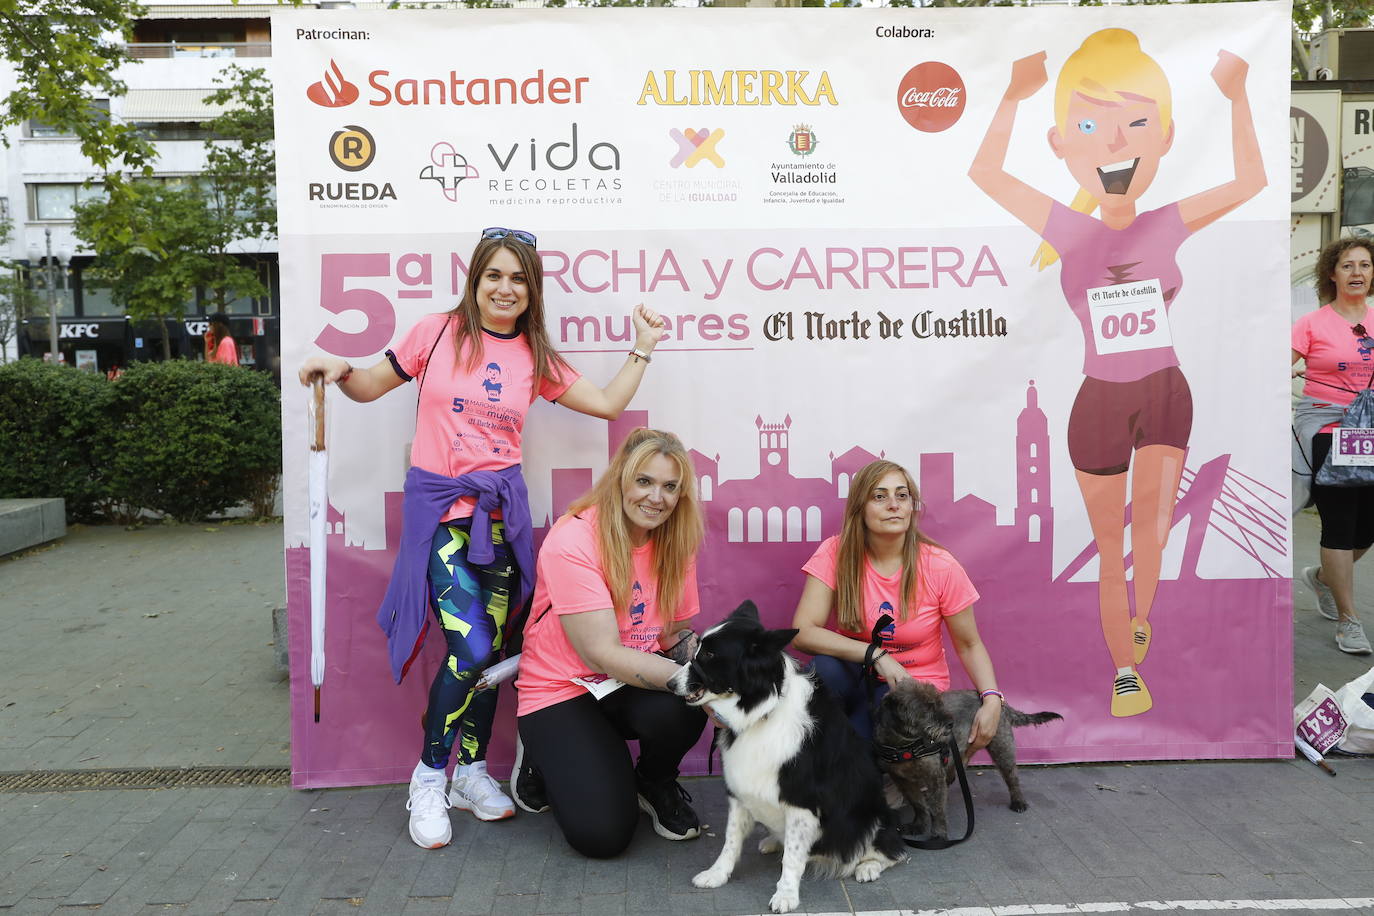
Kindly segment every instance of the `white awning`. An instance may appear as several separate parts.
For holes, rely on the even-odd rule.
[[[240,19],[244,18],[267,19],[275,9],[295,9],[289,4],[267,3],[259,4],[242,2],[219,4],[171,4],[151,3],[145,4],[138,18],[151,20],[166,19]]]
[[[206,104],[203,100],[216,89],[204,88],[152,89],[130,89],[124,98],[120,117],[127,122],[198,122],[211,120],[225,111],[228,106]]]

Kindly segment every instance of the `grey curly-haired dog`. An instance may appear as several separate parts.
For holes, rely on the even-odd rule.
[[[982,701],[972,689],[941,692],[931,684],[908,679],[895,686],[881,701],[874,723],[874,741],[881,749],[911,747],[945,748],[952,735],[961,754],[965,751],[970,728]],[[953,762],[940,752],[898,760],[881,759],[881,765],[916,812],[912,830],[934,837],[947,837],[946,803],[949,783],[954,779]],[[1014,728],[1062,719],[1058,713],[1045,711],[1027,715],[1005,704],[996,734],[986,748],[1009,790],[1011,810],[1019,812],[1027,809],[1017,771]]]

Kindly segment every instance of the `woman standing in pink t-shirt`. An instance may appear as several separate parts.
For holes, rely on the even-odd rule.
[[[205,354],[207,362],[229,365],[238,365],[239,361],[236,343],[231,333],[227,315],[221,311],[209,316],[207,329],[204,336],[205,342]]]
[[[706,714],[666,691],[666,683],[694,651],[696,638],[688,626],[699,610],[694,559],[704,532],[690,460],[680,440],[671,433],[640,428],[630,434],[591,491],[576,501],[555,524],[540,549],[536,592],[520,665],[518,723],[528,766],[517,766],[512,788],[522,807],[527,807],[524,781],[534,768],[543,776],[543,794],[569,844],[587,857],[613,857],[630,845],[640,809],[649,814],[656,833],[670,840],[698,837],[701,825],[677,779],[681,760],[701,736]],[[625,741],[639,741],[639,760],[633,765]]]
[[[1004,698],[997,688],[993,665],[977,629],[972,605],[979,595],[958,561],[921,532],[917,523],[918,490],[905,468],[883,459],[866,466],[852,477],[840,536],[826,539],[802,569],[808,574],[792,625],[799,630],[793,645],[815,656],[814,669],[829,691],[838,698],[857,731],[866,738],[872,735],[870,702],[876,703],[895,682],[912,677],[948,690],[949,675],[940,626],[947,630],[962,664],[984,700],[970,731],[966,758],[986,745],[996,733]],[[874,627],[884,615],[893,619],[880,633],[882,646],[874,653],[873,670],[882,682],[870,693],[863,665]]]
[[[419,761],[412,776],[407,804],[410,836],[422,848],[439,848],[451,840],[450,805],[470,811],[482,821],[512,817],[515,805],[487,773],[485,759],[498,691],[472,689],[481,673],[500,651],[509,613],[518,612],[532,589],[534,565],[527,492],[520,468],[523,427],[528,410],[538,395],[587,415],[616,419],[634,394],[666,325],[654,311],[639,304],[633,312],[635,343],[619,371],[603,389],[583,378],[554,350],[545,327],[541,262],[533,233],[494,227],[484,230],[473,252],[461,302],[449,312],[424,317],[375,366],[356,370],[341,357],[311,356],[298,372],[303,385],[320,376],[354,401],[370,402],[414,379],[419,383],[417,417],[403,507],[403,532],[392,577],[377,620],[387,634],[393,676],[399,683],[421,647],[430,623],[438,623],[447,641],[447,654],[432,683],[424,718],[425,734]],[[456,744],[458,762],[447,794],[446,767]]]
[[[1302,401],[1295,405],[1294,434],[1313,474],[1326,461],[1332,445],[1332,431],[1358,390],[1370,387],[1374,374],[1374,312],[1367,302],[1374,276],[1374,262],[1368,242],[1347,237],[1328,244],[1317,259],[1316,275],[1318,298],[1325,305],[1302,316],[1292,328],[1292,364],[1305,359],[1305,382]],[[1321,520],[1320,565],[1303,569],[1299,576],[1317,595],[1319,613],[1337,622],[1335,638],[1338,649],[1351,654],[1371,654],[1371,646],[1354,605],[1354,565],[1374,543],[1374,487],[1331,487],[1311,482],[1310,490]]]

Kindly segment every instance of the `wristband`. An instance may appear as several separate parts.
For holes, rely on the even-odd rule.
[[[341,384],[349,379],[353,373],[354,369],[350,364],[347,369],[336,381],[336,385]]]
[[[647,364],[651,363],[651,357],[649,353],[644,351],[637,346],[629,351],[628,350],[628,355],[641,359]]]
[[[875,653],[872,659],[872,664],[876,665],[876,664],[881,658],[886,657],[890,654],[887,649],[879,649],[877,653]]]
[[[990,689],[979,692],[980,700],[983,700],[990,696],[996,696],[1005,705],[1006,700],[1004,695],[1000,690],[994,689]]]

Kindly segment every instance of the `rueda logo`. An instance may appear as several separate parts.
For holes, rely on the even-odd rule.
[[[347,81],[335,61],[331,59],[329,66],[325,72],[322,80],[313,84],[307,88],[306,94],[309,100],[324,107],[334,108],[349,105],[359,98],[359,90],[357,86]]]
[[[907,72],[898,88],[898,107],[901,114],[912,127],[923,132],[941,132],[954,125],[962,115],[966,101],[965,87],[959,74],[947,64],[932,61],[919,64]]]
[[[329,141],[329,153],[332,161],[338,168],[352,172],[364,170],[372,163],[376,153],[376,146],[374,138],[365,128],[355,125],[349,125],[334,133]]]
[[[679,150],[670,160],[670,167],[677,168],[684,165],[692,169],[704,159],[711,161],[718,169],[726,166],[723,158],[714,148],[724,136],[724,130],[719,128],[712,130],[704,128],[699,130],[688,128],[683,132],[675,128],[669,131],[669,136],[677,142]]]
[[[480,177],[475,167],[469,164],[464,156],[456,151],[450,143],[442,141],[432,147],[430,156],[431,164],[425,166],[418,175],[419,178],[434,181],[439,184],[446,199],[456,203],[459,184],[466,179]]]

